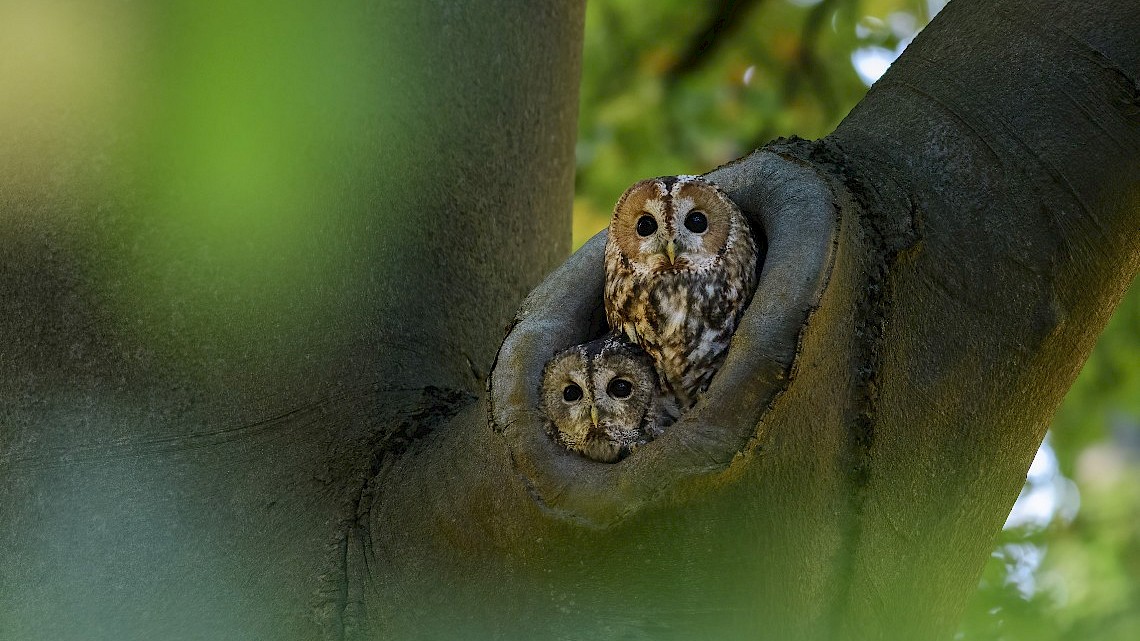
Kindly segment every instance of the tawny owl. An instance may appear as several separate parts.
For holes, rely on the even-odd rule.
[[[614,462],[625,456],[634,448],[651,440],[677,417],[676,400],[661,394],[651,360],[640,348],[618,335],[611,335],[560,352],[545,366],[541,388],[541,400],[551,434],[558,443],[591,459],[604,462]]]
[[[653,359],[664,390],[675,394],[682,409],[690,407],[706,388],[723,361],[730,339],[757,285],[758,246],[742,211],[716,186],[696,176],[673,176],[641,181],[629,188],[617,203],[610,224],[605,256],[606,283],[604,304],[609,325],[643,347]]]

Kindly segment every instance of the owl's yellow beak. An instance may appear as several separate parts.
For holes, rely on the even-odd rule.
[[[675,264],[675,253],[676,253],[674,240],[670,240],[666,246],[666,254],[668,258],[670,265]]]
[[[591,406],[591,421],[594,428],[597,428],[599,423],[599,418],[597,409],[595,406]]]

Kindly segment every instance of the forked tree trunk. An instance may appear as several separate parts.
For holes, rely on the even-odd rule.
[[[839,639],[934,639],[950,637],[1052,414],[1140,264],[1140,10],[1134,1],[954,0],[832,135],[819,142],[786,140],[711,173],[763,228],[769,249],[757,295],[707,396],[665,435],[616,465],[596,464],[560,450],[545,437],[535,404],[539,370],[553,352],[599,331],[602,237],[590,242],[532,292],[495,356],[514,306],[566,250],[581,7],[551,9],[524,2],[412,3],[402,11],[352,16],[385,25],[384,61],[367,63],[373,80],[400,79],[374,95],[375,121],[350,158],[381,158],[363,165],[332,164],[339,197],[306,211],[327,221],[310,240],[312,251],[351,255],[319,275],[276,284],[297,310],[254,307],[256,334],[180,320],[211,292],[213,309],[239,316],[244,304],[223,274],[163,290],[158,311],[121,305],[132,278],[171,284],[210,253],[179,254],[184,241],[150,216],[154,194],[124,187],[104,204],[53,193],[19,194],[0,201],[5,218],[29,220],[36,211],[56,213],[50,225],[27,222],[4,229],[2,397],[0,624],[11,638],[170,638]],[[142,262],[102,227],[108,218],[174,261]],[[75,149],[54,162],[79,167],[98,150]]]

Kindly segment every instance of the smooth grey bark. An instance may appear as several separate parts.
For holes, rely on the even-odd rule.
[[[16,222],[51,212],[54,225],[13,224],[3,229],[0,401],[0,625],[6,638],[438,638],[783,639],[944,638],[951,633],[1053,411],[1138,266],[1140,184],[1140,10],[1129,0],[1074,6],[1067,2],[954,0],[832,136],[820,142],[785,141],[710,174],[760,221],[770,246],[761,288],[707,401],[664,437],[618,465],[593,465],[549,447],[530,399],[541,359],[597,328],[601,240],[592,241],[538,288],[494,359],[517,303],[567,251],[581,7],[517,2],[405,3],[378,11],[343,9],[387,35],[359,80],[375,120],[333,173],[343,200],[312,205],[312,216],[338,212],[312,241],[313,251],[360,251],[346,268],[293,298],[317,328],[296,332],[293,317],[266,317],[259,337],[201,336],[163,351],[141,327],[176,328],[202,291],[228,292],[209,280],[169,293],[163,306],[122,315],[113,283],[138,277],[122,246],[92,241],[109,225],[161,245],[146,190],[129,189],[94,203],[67,182],[59,192],[3,194],[0,211]],[[86,177],[101,149],[79,147],[50,162]],[[208,258],[190,254],[166,273]],[[220,309],[240,310],[242,299],[224,299]]]

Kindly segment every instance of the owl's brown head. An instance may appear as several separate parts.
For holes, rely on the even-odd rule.
[[[702,272],[712,268],[742,235],[750,233],[747,221],[738,207],[716,186],[696,176],[668,176],[641,181],[630,187],[618,201],[609,226],[610,243],[614,243],[635,273],[654,274],[674,272]]]
[[[613,462],[628,454],[632,448],[650,439],[655,427],[654,403],[657,395],[658,381],[648,356],[638,347],[619,336],[609,336],[559,352],[545,367],[541,389],[543,410],[550,423],[552,437],[566,448],[598,461]]]

